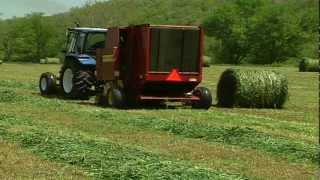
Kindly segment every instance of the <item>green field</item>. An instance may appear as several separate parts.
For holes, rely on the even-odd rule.
[[[248,69],[272,69],[288,75],[290,99],[281,110],[265,109],[249,109],[235,108],[231,109],[212,107],[208,111],[194,110],[187,107],[180,107],[156,110],[144,109],[120,110],[96,107],[92,101],[68,101],[55,98],[46,98],[40,96],[38,88],[38,79],[41,73],[49,71],[56,73],[60,70],[58,65],[6,64],[1,64],[0,69],[0,179],[42,179],[46,178],[59,179],[238,179],[316,179],[319,158],[318,133],[318,73],[299,73],[298,68],[288,67],[270,67],[242,66],[237,68]],[[215,96],[217,83],[220,75],[228,66],[214,66],[205,69],[205,77],[203,85],[209,87]]]

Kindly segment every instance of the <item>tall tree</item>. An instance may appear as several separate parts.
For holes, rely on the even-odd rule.
[[[220,48],[215,50],[216,58],[214,59],[219,59],[225,63],[239,64],[246,58],[248,51],[248,43],[246,34],[250,23],[250,19],[264,3],[266,1],[260,0],[253,0],[249,1],[245,0],[234,0],[214,9],[204,22],[203,24],[206,30],[208,36],[212,36],[221,41]]]
[[[42,13],[33,13],[29,15],[27,15],[26,22],[26,28],[29,31],[25,31],[25,36],[24,36],[26,44],[28,44],[31,48],[29,52],[29,58],[32,58],[33,63],[34,62],[39,62],[41,58],[42,58],[46,57],[47,53],[48,43],[51,37],[51,29],[49,25],[49,24],[44,21],[44,18]]]
[[[301,46],[304,42],[303,32],[300,25],[299,26],[300,21],[298,17],[289,9],[287,5],[275,5],[273,4],[261,9],[259,13],[251,20],[251,25],[248,31],[248,40],[250,45],[249,49],[250,49],[249,55],[250,57],[249,62],[257,64],[265,64],[278,63],[282,62],[286,60],[290,57],[298,57]]]

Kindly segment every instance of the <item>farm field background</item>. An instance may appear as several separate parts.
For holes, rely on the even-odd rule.
[[[299,73],[298,68],[286,67],[237,66],[243,69],[270,69],[282,72],[288,76],[289,84],[289,99],[282,110],[264,109],[251,109],[235,108],[231,109],[212,107],[207,111],[195,110],[185,107],[177,107],[173,109],[139,109],[121,110],[97,107],[92,99],[88,101],[68,101],[52,97],[48,98],[40,96],[38,88],[38,78],[42,72],[51,72],[58,73],[60,65],[10,64],[1,64],[0,69],[0,178],[39,178],[88,179],[92,178],[119,179],[230,179],[316,179],[316,172],[318,168],[319,153],[318,142],[318,104],[319,100],[318,91],[319,77],[317,73]],[[206,68],[203,84],[211,89],[214,98],[219,77],[224,70],[232,66],[220,65]]]

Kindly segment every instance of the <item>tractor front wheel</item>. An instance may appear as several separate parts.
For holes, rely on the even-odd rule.
[[[201,100],[196,101],[192,103],[192,107],[196,109],[209,109],[211,107],[212,103],[212,96],[210,90],[204,87],[198,87],[193,91],[193,95],[199,98]]]
[[[55,93],[56,93],[57,89],[56,84],[56,79],[55,75],[49,72],[48,72],[41,74],[39,81],[39,88],[42,96],[43,95],[51,95]]]

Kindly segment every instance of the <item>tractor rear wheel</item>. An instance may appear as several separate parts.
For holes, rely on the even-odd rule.
[[[204,87],[198,87],[193,91],[193,95],[197,97],[199,97],[200,100],[192,103],[192,107],[196,109],[209,109],[211,107],[212,103],[212,96],[210,90]]]
[[[43,95],[51,95],[55,93],[56,93],[57,89],[56,83],[56,79],[55,75],[49,72],[48,72],[41,74],[39,81],[39,88],[42,96]]]
[[[73,68],[66,66],[67,67],[63,67],[61,71],[60,82],[64,95],[68,98],[78,99],[82,99],[84,100],[89,99],[89,96],[93,95],[92,87],[94,86],[94,79],[92,75],[88,72],[80,70],[76,70]]]

